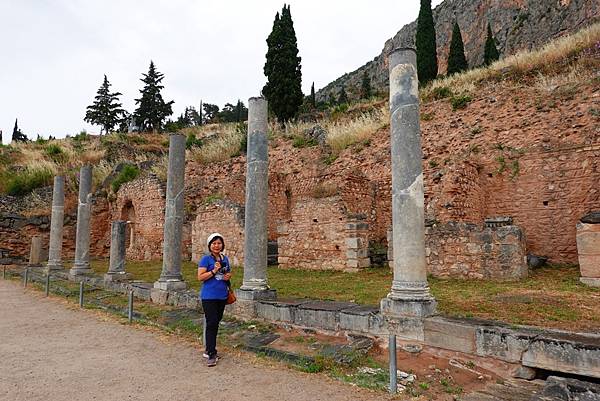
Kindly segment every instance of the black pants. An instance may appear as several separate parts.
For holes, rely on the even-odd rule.
[[[202,304],[205,316],[205,322],[206,326],[205,335],[205,351],[209,356],[209,358],[213,358],[217,354],[216,345],[216,341],[218,332],[219,324],[223,316],[224,309],[226,304],[226,300],[202,300]]]

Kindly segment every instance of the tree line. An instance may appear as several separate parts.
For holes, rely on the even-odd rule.
[[[431,0],[421,0],[419,14],[417,22],[416,42],[417,62],[417,71],[420,83],[425,84],[435,79],[438,74],[438,69],[435,25],[431,8]],[[456,20],[453,26],[447,63],[447,75],[455,74],[469,69],[459,24]],[[487,25],[486,39],[484,51],[484,65],[489,65],[493,62],[499,59],[500,55],[492,31],[489,21]]]
[[[184,112],[175,120],[168,118],[173,114],[172,107],[175,101],[165,101],[162,96],[164,74],[159,72],[151,60],[148,72],[140,79],[143,83],[139,98],[135,99],[136,109],[131,115],[123,108],[119,98],[123,94],[109,90],[111,86],[106,75],[91,105],[87,107],[84,121],[101,126],[101,132],[108,133],[117,127],[121,131],[173,131],[192,126],[218,122],[238,122],[247,120],[248,109],[239,98],[236,103],[228,103],[221,109],[215,104],[201,102],[198,110],[193,106],[186,107]],[[263,71],[267,81],[262,90],[262,95],[269,101],[269,111],[279,122],[284,123],[297,117],[300,112],[349,103],[349,99],[344,85],[336,95],[331,94],[327,102],[316,102],[314,81],[309,95],[304,96],[301,87],[302,81],[301,60],[297,45],[297,40],[289,5],[284,4],[282,11],[276,13],[271,32],[266,39],[267,49]],[[416,42],[418,76],[421,83],[426,84],[438,76],[437,50],[434,23],[430,0],[421,0],[417,23]],[[448,59],[447,75],[467,70],[469,66],[464,51],[464,46],[459,25],[455,22],[453,28]],[[500,57],[490,25],[488,22],[484,56],[484,64],[488,65]],[[372,95],[371,78],[365,68],[363,72],[359,93],[360,98],[369,99]],[[16,121],[12,140],[27,140],[26,136],[19,130]]]

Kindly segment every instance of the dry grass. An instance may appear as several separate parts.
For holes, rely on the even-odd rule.
[[[370,113],[366,113],[359,116],[348,121],[338,121],[326,124],[325,128],[328,132],[327,141],[331,148],[333,154],[338,154],[344,149],[353,144],[363,142],[369,140],[377,130],[381,129],[389,124],[389,110],[386,106],[381,108]]]
[[[151,169],[151,172],[157,176],[161,181],[166,182],[167,178],[168,162],[168,155],[165,155],[157,161]]]
[[[204,164],[226,160],[232,157],[240,154],[241,148],[245,140],[246,134],[245,130],[238,129],[237,124],[225,124],[218,127],[219,131],[206,140],[206,142],[201,148],[195,148],[190,151],[192,158],[199,162]]]
[[[600,41],[600,22],[571,35],[563,37],[549,43],[539,50],[525,51],[504,58],[487,67],[477,68],[464,73],[436,80],[421,90],[421,97],[425,99],[430,98],[436,88],[446,87],[451,88],[454,93],[471,93],[479,82],[490,80],[499,79],[504,76],[520,76],[538,71],[540,73],[546,75],[553,75],[557,72],[550,70],[554,67],[562,68],[561,63],[584,50],[593,46]]]

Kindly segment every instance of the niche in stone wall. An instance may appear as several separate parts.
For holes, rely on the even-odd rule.
[[[135,220],[136,218],[135,209],[131,200],[126,200],[121,212],[121,219],[129,222],[126,229],[126,236],[125,243],[127,248],[132,248],[135,243]]]

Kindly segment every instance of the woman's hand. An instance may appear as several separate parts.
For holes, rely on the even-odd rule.
[[[226,273],[223,275],[223,279],[227,281],[231,279],[232,274],[230,273]]]
[[[222,266],[221,267],[221,263],[220,261],[216,261],[214,265],[214,270],[216,271],[220,270]]]

